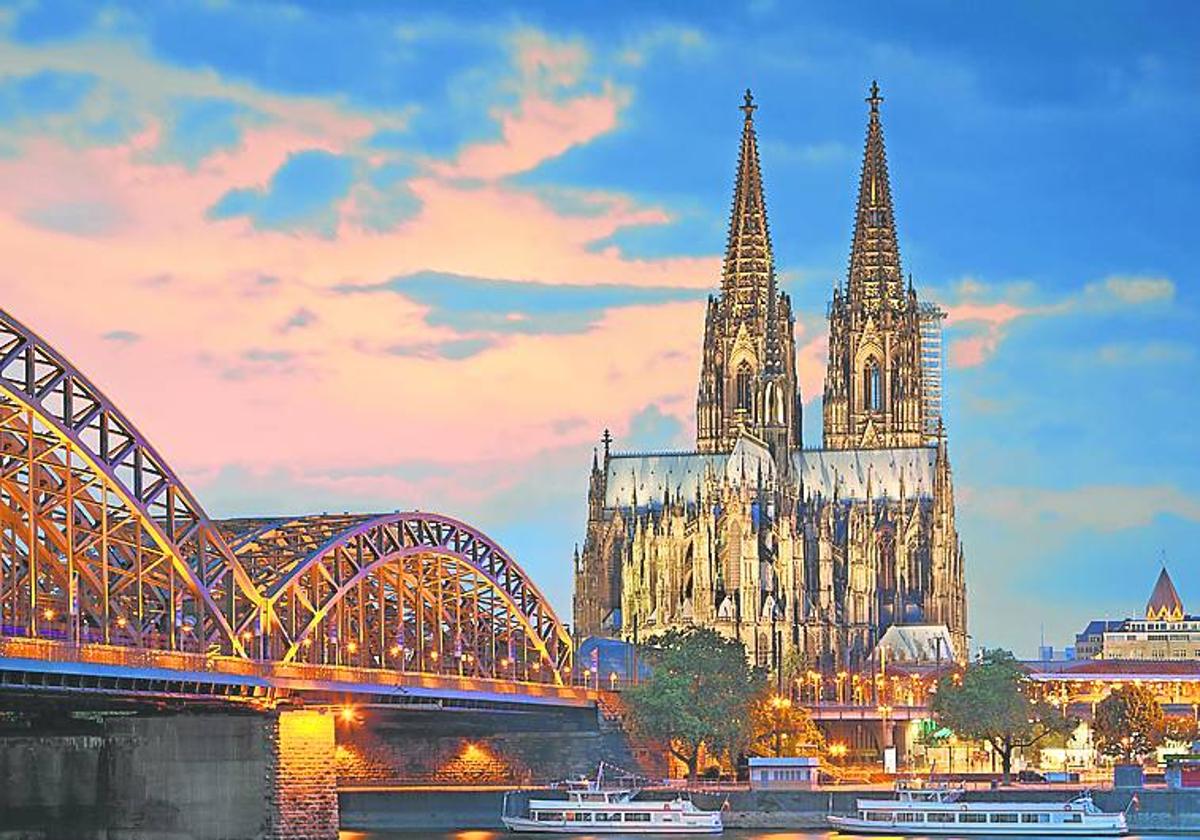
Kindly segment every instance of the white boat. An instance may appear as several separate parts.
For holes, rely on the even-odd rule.
[[[703,811],[688,799],[678,795],[673,800],[663,801],[638,800],[634,798],[640,790],[630,787],[606,788],[603,784],[603,766],[594,781],[572,782],[567,785],[567,799],[530,799],[525,816],[508,815],[509,794],[505,796],[502,817],[503,824],[512,832],[563,834],[719,834],[724,830],[720,812]]]
[[[1107,813],[1097,808],[1088,792],[1064,803],[1017,801],[973,802],[959,801],[963,790],[942,785],[915,785],[898,782],[896,799],[857,799],[855,816],[828,815],[832,827],[843,833],[903,835],[1027,835],[1050,836],[1079,835],[1092,837],[1125,835],[1127,830],[1125,813]]]

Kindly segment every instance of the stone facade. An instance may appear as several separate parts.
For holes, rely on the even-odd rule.
[[[587,530],[582,552],[576,551],[574,621],[578,636],[615,636],[636,642],[669,628],[697,624],[711,626],[741,640],[759,665],[830,669],[855,668],[866,662],[882,633],[893,624],[943,624],[949,629],[956,657],[966,654],[964,557],[956,530],[952,476],[940,408],[940,311],[921,300],[902,276],[880,115],[878,89],[873,88],[847,284],[835,289],[830,310],[830,353],[825,385],[823,449],[804,449],[791,302],[776,283],[753,117],[755,107],[747,92],[728,243],[720,292],[708,302],[697,404],[697,447],[692,452],[614,453],[608,433],[594,459],[589,483]]]
[[[186,837],[195,840],[337,840],[338,808],[334,755],[334,731],[331,716],[309,711],[260,712],[213,711],[204,713],[113,716],[92,725],[92,734],[66,734],[32,728],[29,734],[0,733],[0,836],[7,830],[62,840],[107,837]]]

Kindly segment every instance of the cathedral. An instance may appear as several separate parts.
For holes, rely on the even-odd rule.
[[[902,272],[881,120],[879,88],[873,83],[847,278],[834,288],[829,309],[829,353],[823,398],[823,446],[804,449],[791,298],[777,287],[750,91],[746,93],[738,164],[720,290],[708,299],[697,400],[697,438],[694,452],[617,452],[607,431],[591,468],[585,541],[575,557],[575,634],[641,641],[671,628],[703,624],[742,641],[756,664],[772,668],[853,669],[867,665],[881,636],[890,626],[944,625],[959,659],[967,654],[963,552],[956,530],[952,477],[941,413],[941,309],[921,301]]]

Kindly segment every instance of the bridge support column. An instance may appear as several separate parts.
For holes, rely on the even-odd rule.
[[[165,834],[179,832],[198,840],[336,840],[338,827],[333,715],[307,710],[261,712],[217,712],[129,717],[108,722],[103,798],[109,809],[109,829],[136,832],[152,828]]]
[[[333,715],[311,710],[294,710],[273,714],[270,728],[272,760],[268,772],[272,825],[268,836],[274,840],[337,840],[339,823],[335,753],[335,736]]]

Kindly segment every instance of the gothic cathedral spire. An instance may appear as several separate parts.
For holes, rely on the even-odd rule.
[[[769,233],[753,114],[756,109],[751,91],[747,88],[741,108],[744,118],[723,272],[722,291],[724,302],[736,318],[749,314],[764,315],[775,286],[772,246]]]
[[[790,470],[790,451],[800,443],[799,401],[796,387],[793,319],[788,296],[777,289],[754,119],[755,105],[751,92],[747,89],[742,106],[743,123],[720,294],[709,301],[705,327],[705,342],[697,407],[698,419],[697,447],[702,451],[730,451],[741,434],[748,433],[768,444],[782,470]]]
[[[877,83],[872,83],[868,99],[869,115],[846,289],[836,286],[830,310],[829,362],[826,373],[824,400],[824,447],[832,449],[868,449],[922,446],[926,441],[925,427],[932,413],[933,371],[925,372],[921,350],[923,315],[914,289],[905,287],[901,269],[895,219],[879,107],[882,100]]]
[[[884,302],[894,308],[903,306],[905,297],[888,169],[879,107],[883,100],[877,83],[873,81],[868,99],[870,110],[856,211],[849,271],[847,292],[851,302],[860,302],[869,308],[876,309]]]

